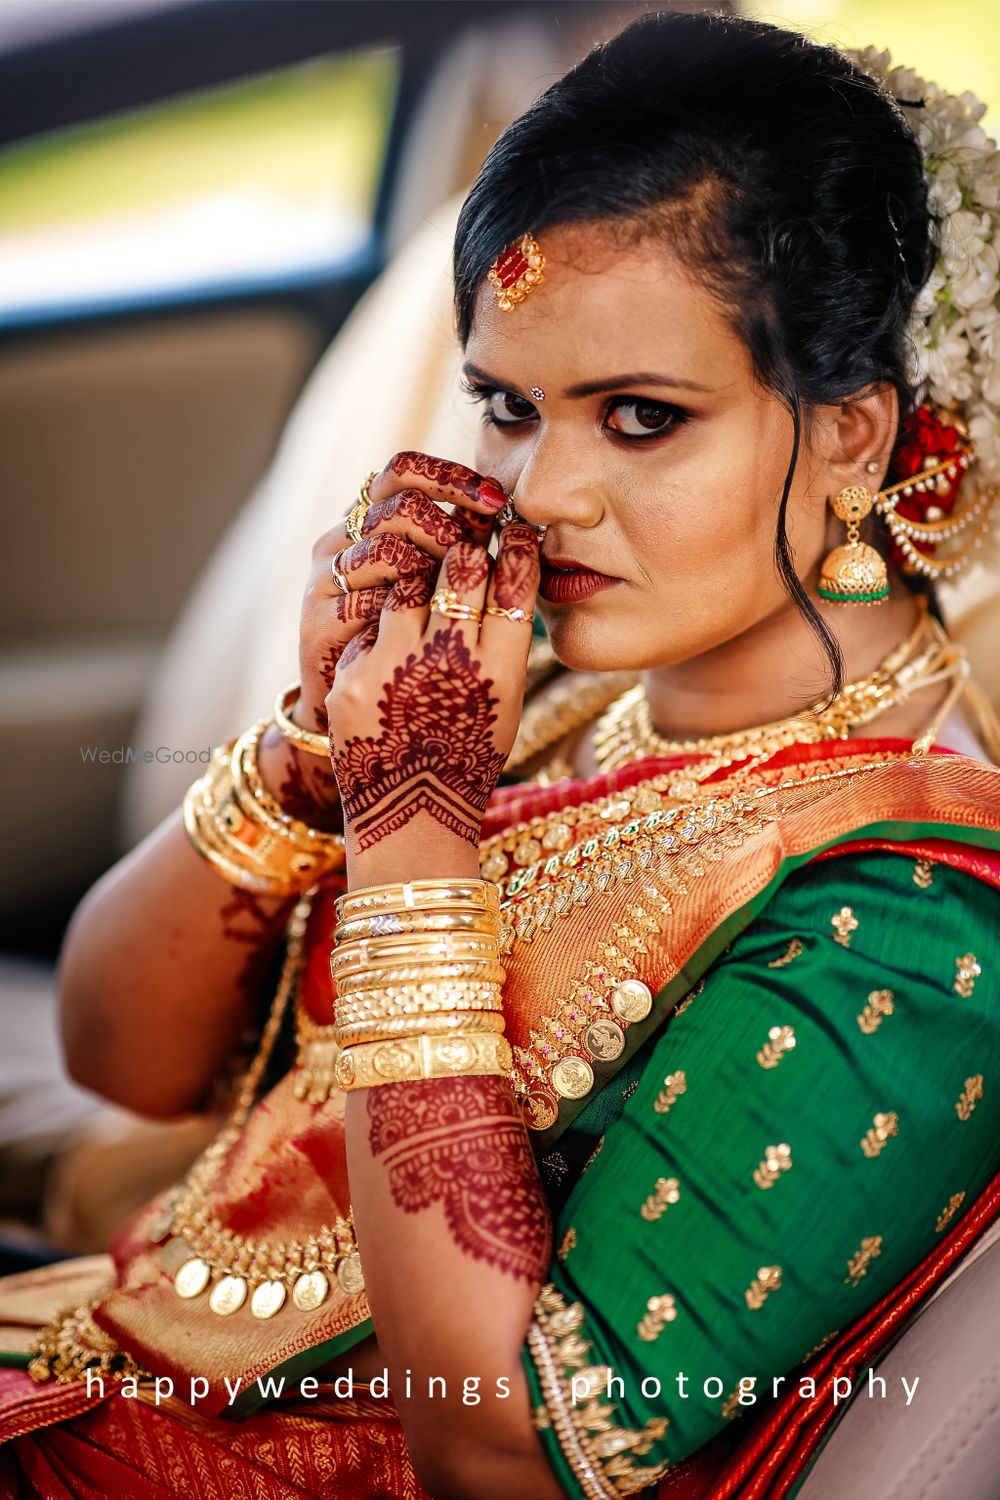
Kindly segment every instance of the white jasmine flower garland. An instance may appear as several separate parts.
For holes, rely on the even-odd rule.
[[[883,82],[897,101],[923,152],[930,202],[940,256],[931,277],[917,299],[910,328],[912,347],[912,376],[919,401],[957,410],[968,426],[983,481],[1000,483],[1000,150],[979,124],[986,107],[970,92],[955,96],[905,68],[892,66],[890,52],[869,48],[849,54],[862,70]]]

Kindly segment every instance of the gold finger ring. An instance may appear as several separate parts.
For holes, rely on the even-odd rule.
[[[479,623],[483,619],[482,611],[473,606],[460,602],[454,589],[447,587],[438,587],[430,601],[430,612],[439,614],[448,618]]]
[[[364,520],[372,503],[370,492],[371,483],[377,476],[378,471],[371,471],[361,485],[359,497],[347,515],[345,524],[348,534],[354,542],[362,541]]]
[[[494,605],[488,605],[484,611],[487,616],[501,617],[514,622],[524,622],[532,625],[534,617],[534,611],[529,612],[520,607],[506,608]]]
[[[350,585],[339,563],[349,548],[342,548],[331,558],[331,568],[333,580],[342,594],[347,594],[351,592]]]

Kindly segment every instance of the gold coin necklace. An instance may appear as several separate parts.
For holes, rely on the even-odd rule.
[[[235,1104],[225,1125],[190,1170],[184,1182],[171,1195],[148,1229],[151,1242],[167,1241],[159,1255],[181,1300],[193,1300],[208,1292],[208,1306],[218,1317],[231,1317],[247,1305],[252,1317],[268,1321],[289,1303],[303,1313],[314,1311],[328,1298],[334,1277],[345,1295],[357,1295],[365,1288],[350,1212],[303,1241],[257,1241],[234,1233],[211,1213],[205,1200],[252,1113],[258,1090],[290,1004],[296,996],[304,964],[305,933],[312,899],[307,897],[297,904],[288,928],[288,946],[277,991],[255,1055],[240,1082]]]

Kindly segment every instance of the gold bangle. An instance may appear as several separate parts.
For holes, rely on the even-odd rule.
[[[502,986],[494,983],[459,983],[418,984],[414,983],[355,991],[347,995],[338,996],[336,1002],[336,1016],[338,1020],[367,1019],[374,1015],[429,1014],[450,1010],[475,1009],[502,1010]]]
[[[500,912],[477,907],[461,910],[451,907],[437,911],[375,914],[371,916],[349,918],[335,928],[335,942],[338,947],[360,938],[431,932],[453,931],[500,937]]]
[[[335,1038],[340,1048],[408,1037],[451,1035],[460,1032],[472,1034],[500,1034],[506,1029],[503,1014],[483,1012],[451,1013],[434,1016],[393,1017],[350,1023],[336,1028]]]
[[[334,976],[351,974],[361,969],[376,968],[387,964],[478,959],[485,961],[497,960],[499,941],[497,934],[446,932],[418,934],[410,933],[372,938],[362,938],[333,948],[330,957],[331,972]]]
[[[358,1044],[339,1053],[336,1065],[337,1084],[345,1091],[391,1083],[468,1076],[506,1076],[512,1066],[513,1056],[509,1043],[503,1035],[459,1033],[445,1037],[422,1036],[381,1043]]]
[[[454,995],[448,1004],[445,996],[439,1005],[427,1006],[409,1001],[402,1003],[371,1001],[356,1003],[353,997],[337,1003],[334,1012],[334,1024],[339,1027],[361,1024],[373,1024],[384,1020],[409,1019],[429,1019],[443,1014],[486,1013],[503,1016],[502,997],[497,993],[479,996]]]
[[[289,717],[301,694],[301,684],[296,682],[279,693],[274,704],[274,721],[283,738],[297,750],[330,761],[331,751],[328,736],[302,728]]]
[[[495,882],[474,878],[466,880],[423,879],[406,882],[359,888],[336,899],[335,909],[338,922],[353,916],[382,911],[402,912],[455,902],[466,903],[470,906],[499,909],[499,888]]]
[[[248,818],[262,825],[271,834],[292,843],[305,852],[314,853],[326,859],[331,869],[342,867],[346,861],[346,841],[343,835],[319,830],[287,813],[266,788],[260,774],[257,756],[261,737],[267,726],[266,721],[260,721],[237,740],[231,753],[231,771],[236,797]]]
[[[230,884],[259,894],[282,898],[302,894],[328,872],[328,862],[288,844],[277,844],[246,816],[235,797],[230,771],[230,746],[216,751],[205,775],[194,782],[185,795],[183,806],[184,827],[195,850]]]
[[[396,985],[467,981],[502,985],[506,979],[506,970],[498,960],[485,965],[481,960],[464,962],[440,963],[424,965],[404,965],[397,967],[363,970],[356,974],[335,981],[337,994],[341,997],[352,996],[360,991],[377,990]]]

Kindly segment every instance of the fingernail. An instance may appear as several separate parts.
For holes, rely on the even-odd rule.
[[[500,509],[506,502],[507,497],[501,485],[496,479],[489,477],[482,480],[479,487],[479,497],[482,502],[494,509]]]

